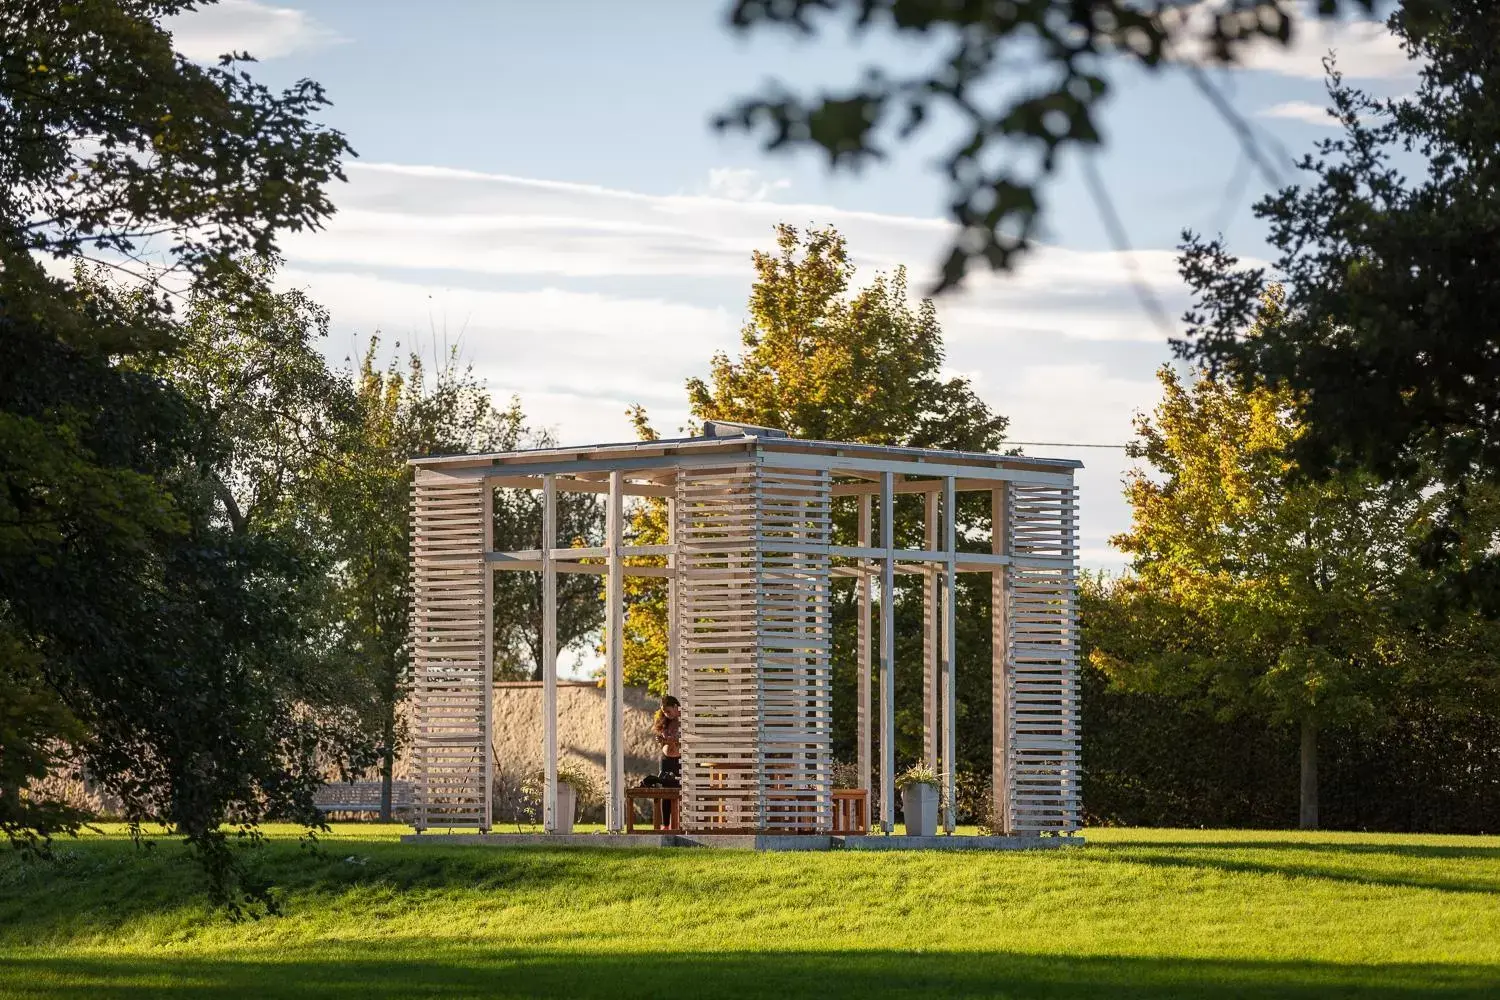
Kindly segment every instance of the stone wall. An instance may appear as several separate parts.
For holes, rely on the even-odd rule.
[[[542,691],[540,682],[496,682],[493,693],[495,776],[494,822],[496,826],[526,819],[527,806],[520,793],[523,780],[542,771]],[[606,731],[604,690],[593,682],[558,682],[558,746],[560,762],[569,761],[593,773],[598,789],[603,790]],[[624,701],[624,739],[627,785],[636,785],[645,774],[658,772],[660,755],[651,725],[659,701],[642,688],[626,687]],[[62,768],[31,785],[38,793],[80,807],[92,815],[106,817],[119,814],[119,802],[83,777],[77,767]],[[409,744],[394,763],[394,779],[410,781],[414,778]],[[585,821],[603,819],[602,803],[591,803],[581,813]],[[378,771],[371,771],[362,780],[378,780]]]
[[[521,784],[528,776],[542,771],[542,691],[540,682],[495,683],[493,703],[495,774],[494,822],[498,826],[524,817],[524,805],[519,794]],[[602,791],[607,730],[604,690],[592,682],[558,682],[558,749],[560,762],[569,761],[590,771]],[[659,769],[659,750],[651,728],[658,701],[643,688],[626,687],[624,696],[624,742],[627,784],[636,785],[642,776]],[[602,817],[602,803],[595,803],[583,811],[585,821]]]

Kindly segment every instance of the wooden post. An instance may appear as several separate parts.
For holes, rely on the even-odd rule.
[[[553,552],[557,544],[556,475],[543,475],[543,513],[541,547],[543,601],[542,642],[544,798],[543,823],[545,832],[556,832],[558,825],[557,807],[558,761],[557,731],[558,721],[557,692],[557,567]]]
[[[494,572],[486,566],[483,573],[484,588],[483,629],[483,722],[482,726],[483,768],[483,786],[480,830],[487,833],[492,827],[493,813],[494,759],[493,706],[494,634]],[[482,492],[483,551],[486,555],[494,549],[494,519],[493,514],[494,488],[485,482]]]
[[[666,581],[668,630],[667,663],[667,692],[674,697],[681,697],[679,624],[678,617],[678,583],[676,577],[678,562],[675,546],[677,542],[676,507],[676,498],[667,498],[666,503],[667,529],[667,543],[674,547],[667,557],[667,565],[670,571]]]
[[[880,623],[881,687],[881,729],[880,746],[881,780],[880,795],[882,828],[888,834],[893,832],[895,764],[894,602],[895,554],[893,503],[893,473],[885,470],[881,474],[881,547],[884,551],[881,568]]]
[[[923,568],[923,700],[922,722],[924,763],[935,772],[939,766],[939,668],[939,639],[938,568],[927,563]],[[925,507],[925,548],[930,551],[937,550],[939,539],[939,509],[937,492],[929,492],[924,495]]]
[[[943,569],[944,581],[942,591],[942,713],[941,728],[943,784],[945,792],[944,831],[951,835],[956,825],[956,667],[956,532],[957,510],[954,478],[950,476],[943,480],[943,510],[944,514],[943,551],[948,555]]]
[[[623,634],[624,612],[622,538],[623,524],[623,473],[617,469],[610,472],[607,511],[606,657],[607,661],[606,688],[607,744],[606,750],[607,832],[620,832],[624,825],[625,795],[623,735]]]
[[[992,654],[991,673],[992,717],[992,822],[999,833],[1011,833],[1012,825],[1009,803],[1009,722],[1011,707],[1008,686],[1008,625],[1007,620],[1008,566],[995,566],[991,575]],[[992,554],[1010,555],[1009,520],[1007,509],[1007,488],[1003,485],[991,491],[992,537]]]
[[[858,615],[857,620],[857,765],[859,786],[868,792],[871,787],[872,748],[871,633],[871,594],[872,582],[869,562],[861,559],[858,564],[861,572],[857,582]],[[868,493],[858,497],[858,526],[857,545],[868,548],[871,544],[872,516],[872,498]]]

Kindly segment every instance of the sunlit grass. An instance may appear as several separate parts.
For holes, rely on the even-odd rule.
[[[265,846],[245,850],[252,868],[277,883],[287,915],[235,924],[210,911],[177,841],[153,836],[151,849],[137,849],[116,826],[59,845],[54,863],[0,855],[0,994],[22,996],[664,996],[1173,996],[1323,997],[1500,995],[1500,838],[1175,830],[1092,830],[1087,847],[1045,852],[952,854],[918,852],[779,854],[702,850],[528,849],[455,846],[430,833],[420,845],[399,844],[400,825],[338,824],[310,850],[299,827],[269,827]]]

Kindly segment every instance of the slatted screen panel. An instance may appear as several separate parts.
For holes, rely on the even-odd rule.
[[[761,802],[762,830],[792,833],[827,833],[832,829],[831,690],[831,567],[827,547],[830,535],[831,477],[826,471],[791,470],[762,467],[759,479],[759,561],[761,573],[759,620],[760,747],[764,780]]]
[[[683,704],[683,817],[685,829],[697,832],[828,832],[831,828],[831,772],[830,563],[826,549],[829,535],[830,477],[824,472],[767,469],[750,463],[722,468],[684,468],[678,473],[676,502],[678,636]]]
[[[696,832],[748,831],[758,828],[758,800],[762,777],[757,740],[759,701],[757,655],[756,467],[750,463],[721,468],[681,468],[676,485],[677,596],[682,712],[683,827]]]
[[[1079,829],[1079,731],[1076,488],[1017,484],[1008,489],[1011,566],[1008,579],[1007,622],[1009,658],[1009,730],[1007,828],[1016,833],[1067,832]]]
[[[478,482],[446,479],[440,475],[421,471],[413,488],[412,521],[412,588],[411,633],[414,679],[415,826],[419,829],[434,827],[488,827],[486,709],[489,688],[485,660],[484,486]]]

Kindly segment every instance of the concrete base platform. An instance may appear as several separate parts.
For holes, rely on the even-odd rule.
[[[412,844],[508,847],[675,848],[696,847],[761,851],[894,850],[962,851],[969,850],[1031,850],[1083,845],[1082,836],[944,836],[924,837],[867,835],[851,836],[750,834],[743,835],[631,833],[627,834],[459,833],[428,832],[401,836],[401,842]]]
[[[849,850],[879,851],[902,850],[928,850],[951,851],[976,850],[1026,850],[1049,849],[1084,845],[1084,838],[1080,836],[1046,836],[1024,835],[1006,836],[966,835],[919,837],[902,835],[878,836],[850,836],[837,838],[839,847]]]

